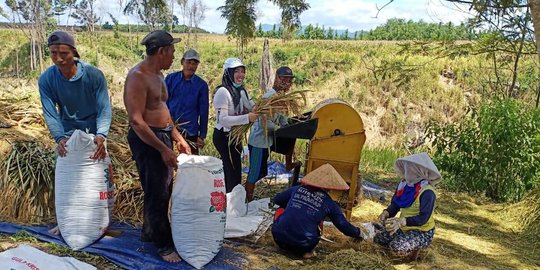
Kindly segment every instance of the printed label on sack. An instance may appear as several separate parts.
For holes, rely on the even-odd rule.
[[[110,185],[109,186],[110,189],[114,183],[114,176],[113,172],[112,163],[110,163],[107,170],[106,168],[105,171],[105,176],[109,181]]]
[[[18,257],[12,257],[12,260],[19,263],[26,265],[29,269],[34,270],[39,270],[40,268],[35,265],[34,264],[23,259]]]
[[[106,200],[114,198],[114,191],[108,191],[106,192],[99,192],[99,196],[100,200]]]
[[[114,197],[114,191],[110,189],[114,188],[113,187],[113,183],[112,178],[113,177],[112,172],[112,166],[113,165],[109,164],[108,168],[104,169],[104,174],[105,172],[104,178],[105,178],[104,182],[107,186],[108,191],[99,192],[99,196],[100,200],[106,200],[113,199]]]
[[[107,188],[110,189],[113,187],[112,174],[112,167],[110,164],[109,167],[104,170],[105,174],[104,176],[105,178],[104,183],[108,184],[107,185]]]
[[[224,192],[213,192],[212,191],[210,200],[211,204],[209,211],[211,213],[215,211],[218,212],[225,212],[226,208],[226,196]]]
[[[225,179],[214,179],[214,188],[221,188],[225,187],[224,180]]]
[[[223,168],[219,168],[218,170],[209,170],[207,171],[213,175],[216,175],[224,173],[223,172]]]

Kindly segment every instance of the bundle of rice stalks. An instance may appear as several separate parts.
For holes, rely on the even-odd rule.
[[[508,210],[514,217],[522,226],[522,229],[530,234],[533,234],[540,239],[540,187],[538,187],[533,190],[521,201],[509,207]]]
[[[17,141],[12,144],[12,148],[7,158],[0,160],[0,191],[3,195],[3,201],[0,207],[0,215],[9,219],[15,219],[19,222],[30,223],[40,222],[45,218],[50,218],[54,213],[54,194],[53,190],[54,178],[54,152],[50,149],[43,147],[40,143],[28,141]]]
[[[114,219],[121,222],[125,222],[136,225],[142,223],[143,193],[140,183],[135,162],[132,159],[132,155],[127,140],[127,136],[129,125],[127,112],[122,108],[113,106],[113,120],[111,124],[107,147],[111,160],[113,171],[113,176],[115,187],[115,204],[113,210],[113,215]]]
[[[26,125],[33,125],[44,126],[45,124],[42,115],[42,111],[39,105],[30,94],[22,95],[18,96],[13,94],[14,95],[8,96],[2,95],[2,98],[0,98],[0,116],[6,120],[12,122],[16,122],[19,126]]]
[[[255,106],[254,113],[258,114],[263,120],[272,119],[279,113],[287,115],[301,115],[306,103],[306,94],[309,90],[300,90],[298,91],[293,91],[285,93],[279,93],[269,98],[260,100]],[[231,129],[229,136],[229,145],[235,144],[240,144],[251,127],[253,123],[243,125],[233,126]],[[267,131],[266,121],[262,121],[264,130]]]
[[[144,198],[143,191],[140,185],[134,183],[124,182],[116,185],[117,189],[115,201],[115,205],[113,211],[113,215],[115,219],[121,222],[125,222],[131,224],[142,224],[143,218],[142,214],[143,212],[143,200]]]

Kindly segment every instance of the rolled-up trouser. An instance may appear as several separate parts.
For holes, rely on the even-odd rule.
[[[143,142],[131,127],[128,133],[128,142],[132,153],[132,157],[136,162],[142,187],[144,192],[144,210],[143,233],[151,239],[158,249],[165,249],[174,247],[169,219],[168,218],[168,208],[172,190],[172,185],[173,169],[165,165],[162,159],[160,152],[151,146]],[[155,128],[151,128],[159,140],[160,140],[172,149],[171,128],[159,129]]]
[[[223,164],[224,174],[226,189],[227,193],[231,192],[236,185],[241,184],[241,173],[242,167],[241,158],[242,146],[241,144],[233,145],[229,145],[229,132],[225,132],[222,130],[214,128],[213,137],[213,142],[215,147],[219,153]]]

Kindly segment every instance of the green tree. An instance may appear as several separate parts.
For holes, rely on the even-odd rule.
[[[313,31],[314,28],[313,27],[311,24],[307,24],[309,25],[305,26],[302,36],[303,39],[312,39]]]
[[[329,27],[326,35],[326,39],[334,39],[334,30],[330,27]]]
[[[270,0],[275,4],[282,10],[281,17],[282,36],[283,41],[291,40],[297,28],[301,26],[300,19],[299,20],[300,14],[309,9],[310,5],[303,0]]]
[[[84,25],[88,31],[93,32],[95,31],[95,26],[100,19],[97,14],[95,4],[96,0],[82,0],[75,5],[75,11],[70,16],[76,19],[78,23]]]
[[[258,27],[258,29],[256,33],[256,36],[259,37],[265,37],[266,35],[266,33],[264,32],[262,28],[262,24],[260,23]]]
[[[52,0],[52,7],[51,11],[53,15],[57,16],[57,20],[59,24],[61,15],[65,14],[66,10],[69,9],[68,15],[66,21],[66,25],[69,25],[69,19],[71,16],[71,12],[74,6],[75,6],[76,0]]]
[[[51,24],[51,20],[54,20],[53,6],[58,3],[45,0],[6,0],[6,6],[11,10],[11,16],[9,16],[14,26],[19,28],[29,39],[30,48],[28,57],[29,63],[30,70],[44,70],[44,58],[47,34]]]
[[[165,0],[130,0],[126,5],[124,9],[124,14],[134,15],[138,15],[139,19],[149,26],[152,30],[156,29],[160,26],[164,26],[169,22],[172,15],[167,4]]]
[[[277,37],[277,28],[276,24],[274,24],[272,29],[269,35],[269,37],[273,38]]]
[[[241,57],[243,56],[244,50],[248,44],[255,36],[256,25],[255,27],[256,16],[255,5],[258,0],[226,0],[225,5],[218,8],[221,13],[221,17],[227,19],[227,24],[224,32],[231,37],[236,39],[237,43],[237,48]]]

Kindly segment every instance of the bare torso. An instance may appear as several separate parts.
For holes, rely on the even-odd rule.
[[[168,95],[163,75],[162,73],[157,74],[146,69],[143,62],[132,68],[128,74],[126,81],[130,84],[137,87],[126,87],[124,99],[128,98],[139,99],[145,99],[144,108],[136,108],[141,111],[142,117],[148,126],[156,128],[163,128],[172,124],[170,121],[170,115],[166,103]],[[137,100],[136,104],[143,104],[141,100]]]

